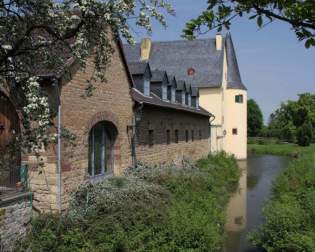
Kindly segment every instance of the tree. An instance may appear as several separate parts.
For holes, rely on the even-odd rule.
[[[312,140],[313,136],[313,130],[312,125],[310,121],[306,121],[308,122],[304,122],[302,126],[297,130],[297,143],[301,146],[309,146]]]
[[[294,142],[296,141],[303,146],[309,142],[314,142],[315,138],[312,132],[315,125],[315,96],[309,93],[305,93],[299,95],[298,101],[289,101],[286,103],[282,103],[279,109],[278,109],[271,115],[269,125],[269,133],[271,136],[280,138],[290,142]]]
[[[250,20],[255,20],[259,28],[261,28],[275,21],[276,20],[288,23],[300,41],[305,40],[305,47],[315,46],[315,0],[264,0],[260,1],[254,0],[208,0],[208,8],[196,18],[188,22],[183,32],[185,37],[192,39],[197,35],[205,33],[213,29],[220,31],[224,28],[229,29],[233,20],[239,17],[244,17]]]
[[[248,116],[247,120],[248,126],[248,136],[253,137],[254,137],[258,136],[261,131],[263,127],[263,116],[261,110],[255,100],[251,99],[247,101],[247,112]]]
[[[38,66],[48,69],[59,69],[64,67],[64,54],[70,54],[83,68],[88,57],[92,55],[95,66],[94,74],[87,86],[87,94],[91,94],[93,79],[98,78],[105,80],[106,67],[109,63],[112,52],[111,41],[112,36],[123,36],[130,44],[134,42],[128,23],[131,19],[139,26],[151,33],[151,20],[155,19],[164,26],[166,25],[164,16],[165,12],[170,14],[174,13],[170,5],[163,0],[65,0],[61,1],[49,0],[0,0],[0,90],[4,90],[12,96],[17,98],[16,107],[20,108],[23,116],[22,120],[24,129],[22,142],[29,147],[34,148],[55,140],[55,134],[49,134],[48,129],[52,126],[54,113],[49,106],[48,99],[41,86],[38,76]]]

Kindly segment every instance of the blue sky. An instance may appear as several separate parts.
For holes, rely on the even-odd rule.
[[[315,93],[315,48],[305,49],[304,44],[297,41],[294,32],[291,31],[289,26],[280,22],[276,22],[259,30],[255,22],[244,19],[237,19],[232,25],[231,32],[238,59],[243,82],[247,86],[249,98],[255,99],[263,111],[265,122],[268,120],[270,113],[274,111],[283,101],[290,99],[294,100],[297,99],[297,94],[305,92]],[[167,17],[168,28],[166,30],[154,22],[153,29],[152,39],[159,41],[181,39],[180,35],[185,23],[192,18],[196,17],[206,6],[206,0],[169,0],[176,12],[176,17]],[[144,32],[139,31],[136,27],[137,33],[135,37],[138,42],[144,37],[149,36]],[[202,37],[214,37],[216,31],[212,31]]]

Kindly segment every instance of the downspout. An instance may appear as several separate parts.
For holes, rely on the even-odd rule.
[[[215,119],[215,116],[212,114],[211,114],[209,123],[210,125],[210,153],[212,150],[212,123]]]
[[[58,106],[57,125],[57,167],[56,171],[57,181],[57,196],[56,194],[57,207],[60,213],[61,211],[62,206],[61,199],[61,115],[62,109],[60,97],[58,80],[55,79],[54,84],[55,85],[58,99]]]
[[[137,122],[141,120],[142,110],[144,105],[142,104],[144,103],[140,103],[140,107],[137,108],[133,117],[132,128],[132,138],[131,142],[132,146],[132,163],[134,168],[136,168],[137,164],[136,147],[136,128]]]

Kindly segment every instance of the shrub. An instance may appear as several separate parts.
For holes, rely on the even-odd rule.
[[[315,175],[314,162],[315,164],[314,148],[311,147],[303,152],[297,160],[291,162],[290,166],[276,180],[273,187],[273,197],[264,208],[265,223],[257,230],[251,234],[250,239],[253,243],[264,248],[268,251],[278,251],[313,252],[315,247]]]
[[[297,141],[298,145],[303,146],[309,146],[311,142],[313,137],[313,133],[312,126],[311,122],[305,122],[297,131]]]
[[[196,164],[184,160],[181,166],[148,166],[140,164],[137,169],[130,170],[125,177],[109,178],[97,183],[88,182],[80,186],[79,190],[73,194],[69,212],[63,216],[43,216],[35,219],[30,236],[17,247],[16,251],[23,251],[27,248],[31,251],[170,251],[221,251],[224,238],[224,210],[231,189],[236,187],[240,173],[233,157],[222,153],[201,160]]]

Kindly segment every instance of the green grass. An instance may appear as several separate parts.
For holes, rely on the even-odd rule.
[[[126,177],[116,178],[111,178],[96,184],[86,183],[74,194],[69,213],[63,216],[41,216],[33,221],[32,230],[26,240],[17,245],[16,251],[39,251],[127,251],[167,251],[171,252],[190,251],[222,251],[224,239],[225,209],[230,194],[237,186],[240,174],[235,159],[223,153],[200,160],[195,165],[184,161],[181,167],[170,166],[164,167],[151,167],[143,165],[137,169],[130,171]]]
[[[315,143],[310,146],[306,147],[298,146],[297,144],[285,143],[280,144],[272,143],[263,144],[259,144],[255,143],[257,144],[248,144],[248,150],[250,153],[261,154],[281,155],[286,156],[297,157],[302,154],[305,153],[314,152],[315,154]]]
[[[264,247],[267,251],[310,252],[315,251],[315,144],[308,147],[301,147],[291,144],[267,144],[265,145],[250,145],[248,148],[256,153],[264,154],[291,155],[298,153],[298,158],[291,161],[289,166],[276,180],[273,186],[273,197],[265,206],[263,210],[265,221],[263,225],[256,231],[251,234],[250,239],[256,246]]]

